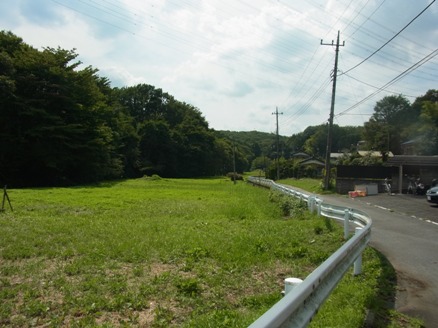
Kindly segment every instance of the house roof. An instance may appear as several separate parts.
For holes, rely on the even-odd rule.
[[[428,156],[406,155],[396,155],[393,157],[388,159],[386,163],[387,165],[394,166],[408,165],[423,166],[438,166],[438,156]]]
[[[304,152],[295,152],[297,153],[293,153],[291,156],[291,157],[302,158],[308,158],[312,156]]]
[[[325,163],[323,161],[316,159],[312,157],[304,160],[300,162],[299,161],[299,165],[307,165],[314,164],[320,166],[325,166]]]

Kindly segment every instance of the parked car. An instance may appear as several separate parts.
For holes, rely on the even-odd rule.
[[[438,186],[437,186],[430,188],[426,193],[427,201],[431,203],[437,203],[438,205]]]

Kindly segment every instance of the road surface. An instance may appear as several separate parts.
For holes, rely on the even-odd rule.
[[[395,304],[396,310],[423,320],[427,328],[438,327],[438,206],[427,203],[425,196],[420,196],[400,194],[380,194],[372,196],[353,198],[336,195],[320,195],[322,199],[330,204],[358,209],[367,213],[373,221],[370,245],[385,255],[397,272],[397,288]]]

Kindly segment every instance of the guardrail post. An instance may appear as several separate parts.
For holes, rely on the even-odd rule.
[[[317,202],[317,212],[318,216],[321,216],[321,206],[322,202],[319,198],[316,202]]]
[[[284,280],[285,288],[285,289],[282,294],[285,295],[295,288],[298,285],[304,281],[298,278],[290,277]]]
[[[362,273],[362,252],[357,258],[354,263],[354,275],[358,275]],[[363,228],[357,227],[355,229],[355,233],[358,234],[361,230]]]
[[[314,209],[315,197],[313,196],[309,196],[308,199],[308,208],[310,213],[313,213]]]
[[[349,209],[345,209],[344,212],[344,239],[346,240],[348,238],[349,234],[349,222],[351,213]]]

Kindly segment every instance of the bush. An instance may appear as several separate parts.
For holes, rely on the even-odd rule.
[[[143,178],[143,179],[148,180],[153,180],[153,181],[157,180],[161,180],[162,179],[158,174],[154,174],[151,176],[144,175]]]
[[[270,201],[278,203],[282,211],[283,215],[289,217],[300,218],[300,219],[304,217],[307,210],[307,205],[305,201],[283,194],[280,192],[274,191],[270,193]]]
[[[243,182],[244,178],[243,180],[243,175],[236,173],[232,172],[228,172],[226,176],[230,178],[232,182],[233,181],[242,180]]]

